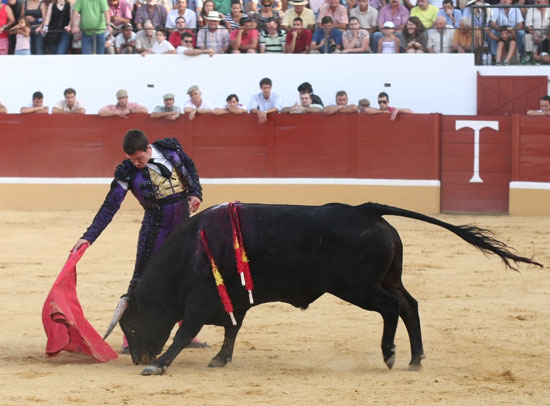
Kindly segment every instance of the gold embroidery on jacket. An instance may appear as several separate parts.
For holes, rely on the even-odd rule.
[[[170,179],[166,179],[160,174],[153,170],[148,167],[156,199],[161,199],[172,195],[177,193],[184,192],[186,189],[180,179],[176,170],[172,170],[172,173]]]

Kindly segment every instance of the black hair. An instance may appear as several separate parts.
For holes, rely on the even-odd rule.
[[[271,79],[267,78],[263,78],[260,82],[259,84],[260,88],[264,85],[267,85],[272,86],[272,82]]]
[[[550,102],[550,95],[545,95],[541,97],[541,101],[545,100],[546,101]]]
[[[235,94],[231,94],[227,96],[226,101],[228,102],[234,98],[235,98],[238,103],[239,99],[237,95]]]
[[[72,94],[76,95],[76,90],[72,88],[68,88],[64,90],[64,96],[67,96],[67,94]]]
[[[305,92],[309,93],[313,93],[312,85],[308,82],[303,82],[305,83],[300,84],[297,89],[299,93],[303,93]]]
[[[321,21],[321,25],[326,25],[324,24],[332,23],[333,21],[331,17],[329,16],[324,16]]]
[[[147,137],[144,132],[138,129],[130,129],[125,135],[123,141],[123,151],[128,155],[132,155],[139,151],[146,151],[149,144]]]
[[[43,99],[44,97],[42,92],[38,91],[37,91],[33,93],[32,98],[33,100],[38,99]]]
[[[378,98],[382,97],[386,97],[388,100],[389,102],[389,95],[385,92],[380,92],[378,96]]]

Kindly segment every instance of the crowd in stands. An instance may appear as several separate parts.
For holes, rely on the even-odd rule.
[[[550,0],[411,0],[123,0],[0,0],[0,54],[32,55],[78,53],[89,54],[183,54],[190,55],[225,53],[452,53],[474,52],[478,63],[496,64],[533,63],[550,63]],[[505,8],[486,8],[487,5],[501,5]],[[507,8],[514,2],[522,8]],[[540,7],[529,7],[530,3]]]
[[[163,96],[163,105],[158,105],[151,114],[152,118],[158,119],[175,120],[179,118],[181,114],[188,114],[188,119],[193,120],[197,115],[215,115],[251,113],[257,115],[259,124],[266,123],[270,114],[275,113],[323,113],[327,115],[342,113],[389,114],[391,120],[395,120],[399,113],[412,113],[411,109],[391,107],[389,103],[389,95],[382,91],[378,96],[378,108],[371,107],[368,99],[364,98],[353,104],[349,102],[347,93],[342,90],[338,91],[335,96],[335,103],[325,106],[320,97],[314,93],[312,86],[308,81],[299,85],[297,89],[300,101],[293,105],[284,107],[281,96],[272,90],[272,81],[268,78],[264,78],[259,82],[260,92],[252,95],[248,107],[241,103],[237,94],[231,94],[227,96],[225,106],[215,107],[207,100],[202,97],[202,93],[197,85],[191,86],[187,91],[188,98],[180,109],[175,103],[175,97],[174,93],[168,93]],[[135,113],[149,114],[148,108],[130,100],[127,90],[121,89],[116,92],[116,104],[110,104],[103,107],[97,112],[100,117],[116,117],[125,118]],[[85,114],[86,110],[76,96],[76,90],[72,88],[66,88],[63,94],[65,99],[59,101],[51,110],[52,114]],[[44,103],[44,96],[42,92],[37,91],[32,94],[32,102],[20,108],[20,114],[48,114],[50,110]],[[7,109],[0,102],[0,113],[7,113]]]

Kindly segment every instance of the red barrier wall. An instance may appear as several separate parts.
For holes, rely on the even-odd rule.
[[[5,163],[0,169],[0,177],[110,177],[123,156],[121,145],[123,135],[129,128],[141,128],[153,140],[164,137],[177,137],[187,152],[195,161],[203,178],[262,177],[385,178],[396,179],[439,179],[439,140],[437,127],[438,115],[402,115],[392,123],[388,116],[338,115],[330,117],[319,115],[273,115],[265,126],[258,124],[255,115],[235,116],[202,116],[190,121],[185,116],[174,122],[152,119],[146,115],[135,115],[128,119],[114,118],[101,118],[97,116],[39,115],[26,116],[10,115],[0,117],[1,141],[5,147],[0,150],[0,158]]]

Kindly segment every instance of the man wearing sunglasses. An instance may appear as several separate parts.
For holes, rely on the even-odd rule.
[[[389,107],[389,95],[385,92],[381,92],[378,96],[378,101],[379,109],[370,108],[364,112],[370,114],[382,114],[387,113],[391,114],[390,120],[394,121],[399,113],[407,113],[409,114],[414,112],[410,109],[404,108]]]
[[[203,54],[209,54],[211,57],[214,56],[215,52],[212,48],[204,49],[196,49],[193,47],[194,39],[192,34],[188,32],[184,32],[181,37],[181,45],[177,47],[176,52],[178,54],[183,54],[189,56],[195,56]]]

